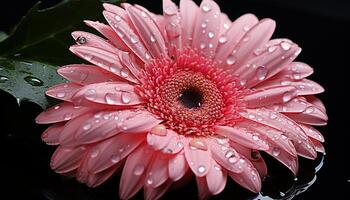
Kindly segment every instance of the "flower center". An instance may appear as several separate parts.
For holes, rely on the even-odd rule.
[[[197,89],[199,88],[191,87],[186,89],[180,94],[179,100],[184,106],[191,109],[194,108],[200,108],[202,103],[203,103],[203,96],[201,92]]]
[[[214,127],[217,125],[233,125],[240,117],[239,112],[244,105],[242,100],[246,90],[240,85],[238,79],[221,70],[210,60],[198,54],[192,50],[186,50],[176,54],[175,59],[163,58],[155,59],[146,65],[142,73],[142,85],[137,86],[137,90],[147,103],[147,109],[164,120],[163,124],[179,134],[186,135],[195,135],[202,136],[214,134]]]

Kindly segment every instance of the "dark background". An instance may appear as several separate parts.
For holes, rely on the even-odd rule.
[[[311,65],[316,72],[310,77],[325,87],[326,92],[319,96],[326,105],[329,117],[329,125],[318,128],[324,135],[326,140],[325,145],[327,154],[324,158],[324,165],[317,174],[317,180],[307,191],[299,195],[294,199],[348,199],[346,193],[350,188],[348,167],[345,162],[349,159],[348,140],[349,129],[345,129],[349,119],[346,93],[350,90],[346,88],[349,76],[347,72],[350,49],[350,4],[345,0],[285,0],[267,0],[263,1],[253,0],[221,0],[217,2],[221,8],[232,20],[245,13],[250,12],[255,14],[260,18],[270,17],[276,20],[277,28],[274,37],[288,37],[304,49],[297,59]],[[49,169],[49,160],[54,148],[45,145],[40,139],[40,134],[47,127],[35,125],[34,118],[41,110],[38,106],[30,103],[23,103],[20,108],[16,104],[16,100],[0,90],[0,106],[1,166],[6,168],[2,171],[1,181],[4,185],[1,189],[1,199],[44,199],[88,199],[117,199],[118,178],[114,178],[102,186],[96,189],[90,189],[72,180],[61,177]],[[301,167],[298,181],[294,181],[290,173],[273,160],[270,160],[270,175],[264,183],[263,193],[274,198],[282,198],[289,195],[288,189],[301,187],[302,185],[311,181],[314,175],[314,169],[320,161],[308,161],[301,158],[300,163]],[[0,30],[8,32],[20,19],[37,0],[9,0],[0,2]],[[246,191],[230,181],[224,192],[214,199],[249,199],[255,195]],[[192,180],[189,185],[169,193],[164,199],[196,199],[196,186]],[[129,0],[130,3],[137,3],[159,14],[161,10],[161,0]],[[43,7],[53,5],[60,0],[43,0]],[[143,198],[140,193],[135,199]]]

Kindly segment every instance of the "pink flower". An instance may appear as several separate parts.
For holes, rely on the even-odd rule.
[[[325,91],[319,84],[305,78],[313,73],[312,68],[306,64],[294,61],[301,49],[289,39],[271,39],[276,23],[270,19],[258,20],[253,14],[246,14],[231,22],[213,0],[203,0],[199,8],[192,0],[181,0],[179,9],[171,0],[163,0],[163,15],[155,15],[139,5],[134,6],[124,3],[122,8],[105,3],[103,13],[109,25],[98,22],[84,21],[99,32],[107,39],[85,32],[78,31],[71,33],[77,44],[69,48],[73,53],[91,63],[67,65],[59,69],[58,73],[70,81],[48,89],[47,95],[65,101],[40,114],[36,120],[41,124],[54,123],[42,134],[42,139],[49,145],[59,145],[51,160],[51,167],[58,173],[72,176],[91,187],[97,187],[115,173],[118,168],[122,168],[119,194],[123,200],[134,196],[143,186],[146,199],[159,199],[173,183],[194,174],[197,181],[200,199],[220,193],[224,188],[228,176],[244,187],[254,192],[260,192],[261,180],[267,173],[266,165],[259,152],[264,151],[274,157],[296,174],[298,169],[298,155],[312,159],[317,157],[316,151],[324,152],[322,135],[311,125],[326,125],[327,117],[324,105],[314,95]]]

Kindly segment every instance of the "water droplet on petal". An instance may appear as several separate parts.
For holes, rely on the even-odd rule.
[[[246,26],[245,27],[244,25],[243,30],[246,32],[250,30],[250,27]]]
[[[166,136],[167,134],[167,130],[165,126],[161,124],[157,125],[153,127],[152,128],[150,132],[150,133],[161,136]]]
[[[226,61],[226,62],[228,65],[232,65],[236,63],[236,57],[233,55],[229,55]]]
[[[200,44],[200,48],[203,49],[206,47],[206,42],[205,44],[204,42]]]
[[[116,31],[118,36],[121,38],[124,38],[125,36],[125,32],[120,29],[116,29],[118,30]]]
[[[206,28],[207,26],[207,24],[206,23],[202,23],[201,26],[202,28]]]
[[[139,42],[139,38],[135,35],[134,34],[130,35],[130,41],[134,44],[138,43]]]
[[[228,150],[225,155],[226,158],[234,157],[235,156],[235,152],[231,150]]]
[[[306,108],[305,113],[310,114],[314,112],[315,111],[314,107],[311,106]]]
[[[130,103],[131,99],[131,96],[129,92],[127,92],[123,91],[121,94],[121,98],[122,102],[126,104]]]
[[[278,48],[275,46],[271,46],[268,48],[268,52],[272,53],[273,52]]]
[[[129,76],[129,70],[128,69],[124,67],[124,68],[121,69],[120,72],[121,77],[126,78]]]
[[[81,36],[79,36],[76,40],[77,43],[80,44],[84,44],[88,41],[87,40],[85,37]]]
[[[56,110],[57,110],[61,107],[58,105],[53,108]]]
[[[252,150],[251,153],[251,158],[255,160],[259,159],[261,156],[259,152],[255,150]]]
[[[145,167],[142,165],[137,165],[134,169],[134,171],[133,171],[135,175],[139,176],[143,174]]]
[[[83,126],[83,130],[88,130],[93,126],[89,123],[88,123]]]
[[[281,138],[285,140],[286,138],[287,140],[287,136],[285,134],[281,134]]]
[[[197,138],[193,139],[189,142],[190,147],[193,147],[193,149],[200,149],[204,151],[206,151],[208,149],[207,145],[204,140]]]
[[[275,156],[278,156],[280,153],[280,149],[278,147],[274,147],[272,150],[272,154]]]
[[[114,105],[118,103],[117,98],[118,97],[117,94],[111,93],[107,93],[105,97],[105,100],[107,104]]]
[[[72,113],[68,113],[64,115],[64,120],[70,120],[72,118],[73,114]]]
[[[198,168],[198,172],[200,173],[204,173],[206,171],[206,167],[204,165],[200,165]]]
[[[287,102],[291,100],[293,96],[293,93],[291,92],[285,92],[283,96],[283,102]]]
[[[288,42],[283,42],[279,45],[281,45],[282,49],[287,51],[288,50],[291,48],[291,44]]]
[[[216,35],[212,32],[208,32],[208,37],[210,38],[212,38]]]
[[[56,96],[59,98],[61,98],[65,97],[66,93],[64,92],[58,92]]]
[[[0,83],[3,83],[9,80],[9,78],[5,76],[0,76]]]
[[[170,6],[172,5],[165,7],[164,9],[164,13],[168,15],[175,15],[177,11],[174,6]]]
[[[152,179],[147,179],[147,184],[152,185],[153,183]]]
[[[112,163],[118,163],[120,160],[120,156],[118,155],[112,155],[111,158]]]
[[[96,90],[92,89],[90,89],[86,91],[84,95],[86,99],[91,100],[95,100],[97,97]]]
[[[180,36],[181,31],[181,27],[176,23],[169,23],[165,25],[165,29],[168,37],[171,38],[176,38]]]
[[[211,8],[210,4],[206,3],[203,3],[202,9],[204,12],[208,12],[212,9]]]
[[[221,43],[222,44],[227,42],[228,38],[225,36],[221,36],[219,39],[219,43]]]
[[[94,151],[93,149],[90,155],[92,159],[93,158],[94,158],[98,156],[99,152],[99,150],[98,149],[94,149]]]
[[[252,138],[253,140],[258,141],[260,139],[258,135],[253,135]]]
[[[256,75],[259,81],[260,80],[264,80],[266,78],[267,72],[267,68],[264,66],[259,66],[256,71]]]
[[[121,17],[118,15],[116,15],[115,18],[116,21],[119,22],[121,21]]]
[[[152,42],[156,42],[155,36],[152,34],[151,33],[150,40]]]

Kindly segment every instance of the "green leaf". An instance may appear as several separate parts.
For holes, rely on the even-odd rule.
[[[77,30],[85,30],[90,32],[93,30],[87,27],[83,22],[84,19],[104,21],[102,14],[103,8],[102,3],[107,1],[93,0],[63,0],[61,3],[51,8],[40,10],[40,2],[33,6],[27,14],[13,30],[10,35],[0,32],[0,90],[4,90],[15,97],[19,103],[23,101],[30,101],[40,105],[43,109],[54,103],[53,99],[45,96],[45,91],[52,86],[65,81],[59,76],[56,71],[58,65],[62,65],[83,62],[78,58],[70,53],[68,49],[74,42],[71,36],[71,32]],[[108,3],[120,3],[122,0],[109,0]]]
[[[74,42],[70,34],[72,31],[79,30],[87,30],[91,32],[92,29],[87,27],[83,22],[84,19],[104,21],[102,14],[103,9],[101,1],[97,0],[64,0],[56,6],[51,8],[40,10],[40,2],[33,6],[27,14],[20,22],[9,36],[9,37],[0,43],[0,57],[10,57],[15,56],[27,59],[53,64],[60,65],[78,62],[82,62],[78,58],[70,53],[68,49]],[[108,2],[120,3],[120,0],[114,0]]]
[[[5,32],[1,32],[0,30],[0,42],[6,39],[8,36]]]
[[[59,83],[64,82],[64,79],[57,75],[56,70],[54,66],[34,61],[20,60],[16,60],[6,59],[0,58],[0,89],[1,89],[13,95],[17,100],[19,104],[22,101],[30,101],[36,103],[44,108],[48,107],[52,102],[49,98],[45,96],[45,91],[50,87]]]

